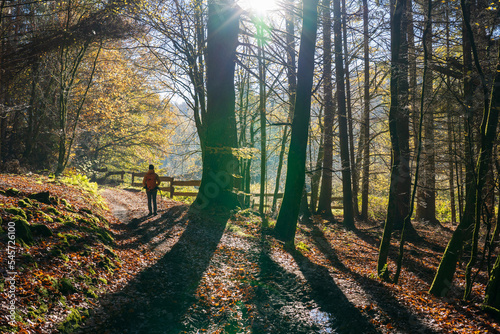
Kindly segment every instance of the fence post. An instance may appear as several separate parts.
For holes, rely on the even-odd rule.
[[[174,193],[174,179],[172,176],[170,183],[170,197],[172,200]]]

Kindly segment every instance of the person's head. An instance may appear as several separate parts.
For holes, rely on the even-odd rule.
[[[154,166],[152,164],[150,165],[149,166],[149,170],[154,170]]]

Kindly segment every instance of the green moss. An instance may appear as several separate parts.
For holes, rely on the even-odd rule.
[[[54,221],[54,219],[50,216],[44,212],[40,211],[38,211],[42,218],[45,222],[53,223]]]
[[[48,207],[47,209],[46,207],[46,212],[51,214],[55,216],[60,216],[61,214],[56,208],[52,207]]]
[[[95,293],[95,289],[91,287],[90,287],[85,290],[85,295],[90,298],[98,299],[98,295]]]
[[[24,262],[29,263],[35,262],[34,261],[34,259],[31,254],[27,253],[23,253],[22,255],[21,253],[21,256]]]
[[[105,269],[109,272],[111,273],[116,267],[112,260],[109,259],[109,257],[102,256],[102,260],[98,262],[97,266],[98,265],[101,268]]]
[[[15,207],[10,207],[3,210],[7,211],[6,212],[14,215],[19,216],[25,219],[27,219],[27,217],[26,213],[23,209]]]
[[[60,217],[57,217],[53,219],[53,222],[60,223],[64,223],[65,221],[64,219]]]
[[[46,314],[48,310],[48,306],[44,303],[43,302],[36,307],[30,306],[28,309],[28,317],[31,319],[36,320],[40,320],[43,322],[45,319],[45,314]]]
[[[60,203],[64,205],[65,207],[69,208],[73,208],[72,206],[66,199],[62,198],[60,199]]]
[[[58,289],[63,295],[68,295],[73,293],[77,291],[73,284],[72,280],[71,280],[67,278],[61,278],[63,279],[59,280]]]
[[[39,295],[46,298],[50,296],[48,289],[42,286],[40,287],[38,287],[37,290],[36,290]]]
[[[63,225],[69,228],[76,228],[78,227],[74,221],[72,220],[70,221],[66,221],[62,224],[65,224]]]
[[[89,273],[93,276],[97,275],[96,274],[95,270],[92,268],[88,268]]]
[[[301,241],[300,242],[296,244],[296,249],[301,251],[302,252],[309,252],[310,250],[310,246],[305,243]]]
[[[80,236],[73,234],[68,233],[64,235],[66,236],[66,238],[70,243],[73,242],[77,242],[81,239]]]
[[[45,225],[43,224],[34,224],[30,226],[30,229],[33,235],[45,237],[49,237],[53,235],[53,233],[51,229]]]
[[[64,253],[60,246],[57,246],[53,248],[50,253],[53,255],[62,259],[66,262],[69,261],[69,257],[65,254]]]
[[[104,217],[98,214],[94,214],[101,223],[102,224],[107,228],[109,228],[109,221]]]
[[[27,221],[19,216],[15,216],[12,220],[14,221],[15,225],[15,229],[16,243],[17,241],[20,245],[27,246],[32,245],[34,242],[33,236],[31,232],[30,226]]]
[[[115,240],[114,239],[109,232],[102,228],[97,231],[97,235],[100,240],[105,243],[111,243]]]
[[[67,247],[70,247],[70,245],[75,243],[79,241],[81,238],[80,236],[69,233],[58,233],[57,235],[61,240],[63,245]]]
[[[73,308],[65,319],[57,328],[60,334],[61,333],[72,333],[76,331],[78,329],[85,316],[88,316],[88,311],[86,310],[79,310],[75,308]]]
[[[106,279],[101,277],[100,277],[97,279],[103,283],[103,284],[107,285],[108,283]]]
[[[92,218],[79,218],[78,221],[79,222],[84,225],[87,225],[85,226],[88,231],[90,231],[94,230],[98,228],[98,226]]]
[[[23,208],[29,208],[33,207],[33,204],[29,198],[23,198],[25,199],[21,199],[18,201],[18,205]]]
[[[84,208],[80,209],[80,211],[86,213],[90,215],[94,215],[93,214],[92,210],[91,210],[87,208]]]
[[[11,196],[14,197],[19,195],[20,193],[20,191],[18,189],[14,188],[10,188],[6,190],[5,193],[7,196]]]
[[[61,239],[62,245],[67,246],[69,246],[69,241],[68,243],[67,235],[62,233],[58,233],[57,236]]]
[[[119,256],[114,252],[114,250],[107,246],[104,246],[104,252],[106,256],[111,257],[112,257],[117,260],[120,260]]]
[[[91,247],[87,246],[89,245],[85,245],[83,246],[84,248],[80,253],[81,256],[86,257],[91,255],[92,251]]]

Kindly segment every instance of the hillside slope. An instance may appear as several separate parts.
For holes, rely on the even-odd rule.
[[[17,175],[0,175],[0,207],[1,221],[0,246],[7,256],[2,258],[0,285],[0,333],[17,332],[50,333],[56,331],[71,332],[86,318],[100,296],[118,289],[132,276],[152,262],[149,258],[152,254],[147,252],[143,253],[140,248],[124,250],[120,249],[118,240],[123,232],[120,228],[123,224],[112,215],[108,209],[105,201],[98,193],[96,188],[85,190],[80,186],[66,184],[38,175],[21,176]]]

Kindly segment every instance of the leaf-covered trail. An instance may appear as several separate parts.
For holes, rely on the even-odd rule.
[[[481,327],[477,324],[457,323],[464,315],[424,294],[424,287],[410,295],[406,286],[394,286],[378,281],[369,271],[374,268],[377,241],[368,233],[347,233],[335,224],[315,222],[300,226],[297,242],[298,251],[287,251],[261,227],[260,219],[248,212],[227,216],[215,214],[208,218],[189,211],[187,205],[165,199],[159,203],[159,216],[143,217],[147,210],[144,194],[109,188],[103,193],[114,213],[122,222],[113,228],[123,230],[117,240],[121,249],[142,249],[143,253],[154,252],[156,260],[117,292],[102,297],[97,308],[82,328],[82,332],[131,333],[401,333],[419,333],[474,332],[497,332],[493,326]],[[429,310],[441,306],[449,319],[443,319],[450,327],[443,326]],[[436,257],[437,252],[429,251],[428,257]]]

